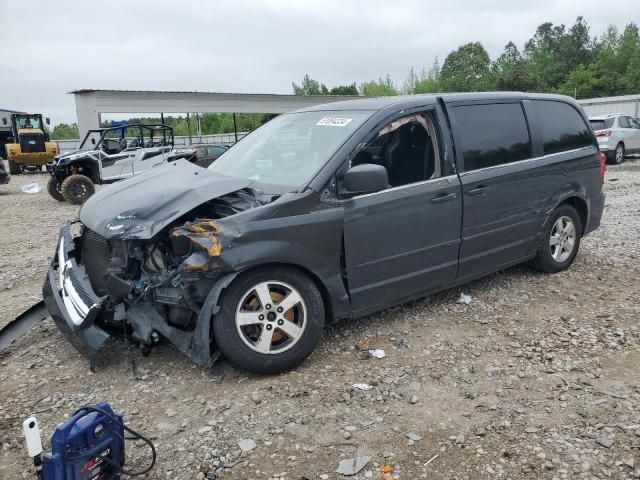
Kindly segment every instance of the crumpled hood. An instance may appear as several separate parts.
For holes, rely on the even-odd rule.
[[[223,176],[194,165],[186,160],[180,160],[175,162],[167,163],[146,172],[108,186],[91,196],[81,208],[80,219],[85,226],[107,239],[148,239],[152,237],[173,221],[205,202],[247,187],[253,182],[249,180]]]

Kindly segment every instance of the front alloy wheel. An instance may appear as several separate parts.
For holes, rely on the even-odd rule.
[[[321,337],[325,314],[323,298],[314,281],[301,270],[284,266],[266,266],[243,272],[226,288],[219,302],[220,310],[213,320],[213,329],[215,341],[222,354],[237,367],[257,373],[278,373],[295,367],[311,354]]]
[[[283,282],[277,281],[262,282],[251,288],[244,294],[237,306],[235,320],[237,329],[241,339],[250,349],[263,354],[276,354],[281,353],[293,347],[302,336],[306,327],[306,306],[299,292],[291,286]]]

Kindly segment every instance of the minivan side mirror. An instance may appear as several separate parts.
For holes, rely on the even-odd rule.
[[[50,119],[51,118],[47,117],[45,119],[47,125],[50,125]]]
[[[384,166],[375,164],[361,164],[351,168],[345,173],[344,180],[344,185],[348,194],[353,195],[357,195],[377,192],[385,189],[389,187],[388,176],[387,170]]]

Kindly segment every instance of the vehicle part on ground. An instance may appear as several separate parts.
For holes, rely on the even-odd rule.
[[[20,174],[26,169],[30,171],[36,171],[49,162],[58,154],[57,143],[51,142],[41,114],[13,113],[11,117],[11,131],[12,137],[9,143],[4,144],[6,156],[10,163],[10,174]],[[49,123],[48,117],[45,123]]]
[[[89,177],[81,174],[74,174],[64,179],[60,186],[60,194],[63,198],[63,199],[72,204],[83,204],[89,197],[95,193],[95,188],[93,183]],[[57,198],[50,192],[52,191],[48,189],[53,198]],[[53,179],[58,180],[55,176]]]
[[[312,352],[320,338],[324,324],[324,306],[322,297],[312,280],[299,271],[283,267],[264,267],[239,275],[224,292],[219,318],[214,322],[214,334],[222,354],[238,367],[257,373],[274,373],[287,370],[299,364]]]
[[[578,251],[582,229],[580,218],[574,207],[568,204],[561,204],[553,213],[549,218],[543,234],[534,264],[536,268],[544,272],[555,273],[567,269],[573,261]]]
[[[2,351],[18,338],[32,329],[36,325],[45,319],[49,316],[48,312],[43,301],[41,301],[32,306],[13,320],[0,330],[0,351]]]
[[[47,183],[47,190],[51,197],[60,202],[66,201],[61,192],[61,182],[57,178],[52,176],[49,179]]]

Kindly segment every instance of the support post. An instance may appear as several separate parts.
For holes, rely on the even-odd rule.
[[[192,143],[191,127],[190,122],[190,115],[187,111],[187,121],[188,137],[189,145],[193,144]]]
[[[237,126],[236,117],[236,113],[233,113],[234,134],[235,139],[235,143],[239,142],[238,141]]]

